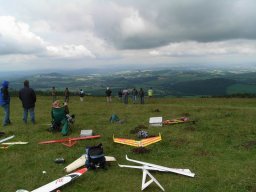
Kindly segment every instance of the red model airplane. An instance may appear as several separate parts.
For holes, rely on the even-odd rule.
[[[102,136],[98,135],[94,135],[96,136],[86,136],[74,138],[69,138],[57,140],[43,141],[38,143],[41,144],[46,144],[57,143],[61,143],[66,146],[71,147],[75,144],[76,144],[76,141],[81,140],[92,139],[96,138],[100,138]]]

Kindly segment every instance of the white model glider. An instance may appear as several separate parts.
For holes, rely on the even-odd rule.
[[[142,166],[124,165],[118,165],[121,167],[131,168],[140,169],[143,171],[142,184],[141,190],[143,190],[147,187],[153,182],[155,182],[161,189],[161,190],[165,191],[163,187],[160,184],[153,176],[153,175],[149,173],[149,170],[159,171],[166,172],[172,172],[178,174],[184,175],[185,176],[194,177],[196,173],[192,173],[189,169],[185,169],[171,168],[166,167],[150,163],[140,161],[131,159],[130,160],[126,154],[126,159],[129,161],[139,164],[143,165]],[[146,182],[147,175],[152,179]]]
[[[83,168],[81,169],[76,171],[60,178],[49,183],[30,192],[49,192],[54,191],[54,190],[59,188],[64,185],[72,181],[83,174],[87,171],[87,168]],[[29,191],[22,189],[18,190],[15,192],[29,192]]]

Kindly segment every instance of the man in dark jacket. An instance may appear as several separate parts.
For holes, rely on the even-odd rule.
[[[3,122],[3,126],[5,126],[9,124],[11,124],[10,120],[9,116],[10,118],[10,97],[8,89],[8,83],[9,85],[8,81],[4,81],[3,80],[2,85],[0,92],[0,106],[3,107],[5,115],[4,118]]]
[[[107,102],[111,102],[112,101],[111,96],[112,92],[110,88],[108,86],[105,92],[107,100]]]
[[[29,82],[30,81],[26,80],[24,82],[24,88],[22,88],[19,92],[19,97],[22,102],[23,108],[24,110],[23,115],[23,119],[24,123],[27,123],[28,110],[30,113],[31,122],[34,124],[35,122],[35,115],[34,111],[36,99],[36,95],[33,89],[29,87]]]

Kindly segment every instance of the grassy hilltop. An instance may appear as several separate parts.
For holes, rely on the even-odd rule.
[[[165,189],[165,191],[180,192],[212,192],[251,192],[256,191],[255,165],[256,157],[256,103],[254,99],[211,99],[207,98],[167,99],[168,98],[147,100],[145,105],[133,104],[124,105],[114,98],[112,103],[106,103],[105,97],[86,97],[84,102],[80,102],[78,97],[72,97],[69,106],[70,112],[76,114],[76,121],[73,131],[69,137],[78,137],[81,129],[93,129],[94,133],[103,136],[99,139],[78,141],[76,145],[70,148],[60,144],[39,145],[38,141],[67,138],[58,133],[50,133],[46,131],[50,122],[51,97],[39,97],[36,106],[36,124],[23,124],[21,102],[16,98],[11,98],[11,117],[12,125],[7,127],[1,127],[0,131],[5,131],[7,135],[0,137],[2,139],[13,134],[17,137],[9,141],[28,141],[29,145],[19,145],[13,146],[8,149],[0,149],[0,192],[11,192],[21,189],[33,190],[54,180],[65,175],[63,168],[83,154],[86,146],[95,145],[102,142],[106,156],[115,156],[120,164],[133,164],[125,160],[126,153],[130,158],[161,165],[169,167],[188,168],[196,174],[195,179],[171,173],[151,172]],[[115,161],[105,170],[89,171],[72,183],[65,185],[61,190],[67,192],[92,192],[97,191],[104,192],[117,192],[121,191],[130,192],[140,191],[142,175],[142,171],[136,169],[120,168]],[[145,154],[135,154],[131,151],[134,147],[113,143],[113,134],[117,137],[133,138],[138,140],[135,135],[129,132],[139,125],[145,125],[150,135],[156,135],[160,132],[162,136],[162,141],[149,146],[150,152]],[[169,119],[186,116],[195,121],[195,124],[191,123],[172,125],[161,127],[148,127],[148,119],[154,116],[161,116],[165,119]],[[123,124],[111,124],[108,120],[112,113],[127,121]],[[61,156],[66,160],[66,164],[55,164],[54,159]],[[144,191],[151,192],[160,190],[156,185],[152,184]],[[3,116],[3,111],[1,108],[0,113],[1,121]],[[41,173],[46,170],[46,174]]]

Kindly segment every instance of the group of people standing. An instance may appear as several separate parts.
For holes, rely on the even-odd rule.
[[[25,79],[24,83],[24,87],[19,91],[19,99],[21,100],[23,108],[23,122],[27,124],[28,113],[30,114],[30,118],[32,123],[34,124],[35,122],[35,111],[36,95],[34,90],[33,89],[29,87],[29,81]],[[3,81],[2,84],[0,92],[0,105],[3,109],[4,111],[4,115],[3,126],[7,126],[7,125],[11,124],[10,115],[10,96],[8,88],[9,88],[9,82],[7,81]],[[120,100],[121,101],[125,104],[128,104],[129,96],[130,94],[133,104],[137,103],[138,98],[140,104],[144,104],[144,99],[145,93],[142,87],[138,91],[136,88],[130,89],[126,88],[122,90],[120,89],[118,92],[118,96]],[[112,94],[112,90],[108,87],[107,87],[105,92],[107,100],[108,103],[113,101],[112,100],[111,96]],[[64,92],[64,102],[67,103],[69,102],[70,92],[68,88],[66,88]],[[55,102],[57,99],[57,92],[55,88],[56,87],[52,87],[51,96],[52,94],[52,102]],[[85,94],[83,90],[81,88],[79,92],[80,100],[82,103],[83,99],[83,98]],[[148,91],[148,96],[150,99],[153,95],[153,90],[151,87]]]
[[[31,88],[29,86],[29,81],[27,80],[24,81],[24,86],[19,92],[19,99],[21,100],[23,108],[23,122],[26,123],[27,123],[28,113],[30,113],[30,118],[32,123],[34,124],[35,122],[35,112],[34,112],[36,100],[36,96],[35,91]],[[8,89],[9,87],[9,82],[5,80],[2,82],[2,86],[0,92],[0,104],[4,111],[3,127],[8,125],[11,124],[10,115],[10,94]]]
[[[64,91],[64,102],[67,103],[69,102],[70,94],[70,92],[68,88],[67,87]],[[54,86],[53,85],[51,93],[53,102],[57,100],[57,92]],[[80,89],[79,93],[80,101],[83,102],[84,100],[85,92],[82,90],[84,89]]]
[[[127,88],[126,88],[122,90],[120,89],[118,92],[118,94],[119,100],[123,102],[124,104],[128,104],[129,96],[130,95],[131,95],[132,101],[134,104],[137,103],[138,98],[139,99],[139,103],[142,104],[144,104],[144,101],[145,93],[142,87],[138,90],[135,88],[134,88],[130,90]],[[112,92],[108,86],[105,92],[107,98],[107,102],[111,102],[111,96]],[[153,90],[151,86],[150,89],[148,91],[148,96],[150,99],[153,95]]]

